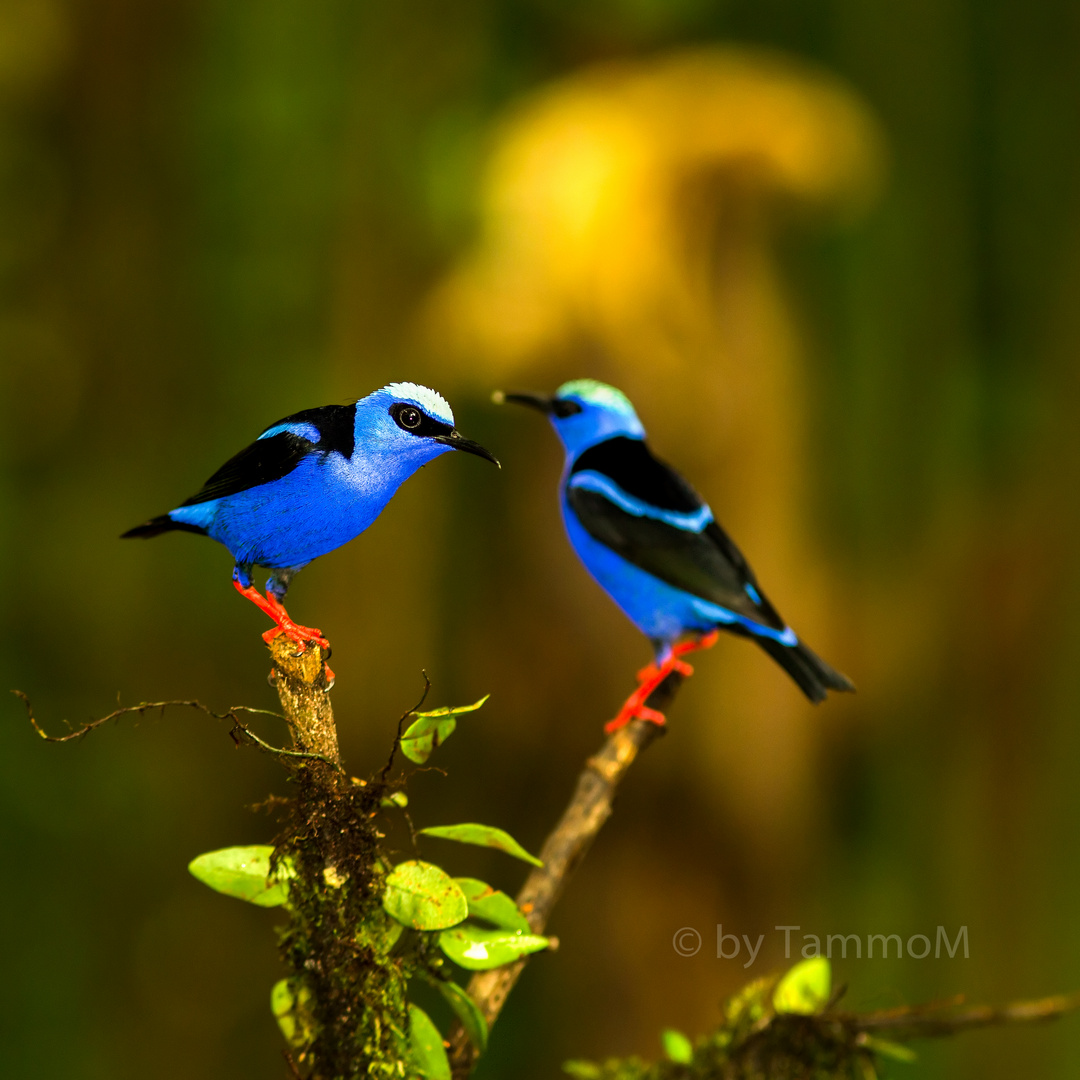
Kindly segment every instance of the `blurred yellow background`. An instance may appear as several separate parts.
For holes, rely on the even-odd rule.
[[[815,710],[759,649],[729,638],[705,655],[670,713],[670,730],[632,770],[615,811],[552,918],[561,949],[533,960],[498,1025],[480,1080],[552,1078],[565,1058],[659,1053],[659,1029],[708,1030],[726,993],[784,962],[781,923],[824,934],[970,932],[970,958],[837,961],[852,1007],[877,1007],[954,995],[993,1001],[1080,988],[1080,791],[1080,423],[1080,304],[1080,22],[1064,0],[923,3],[661,0],[286,3],[281,0],[8,0],[0,9],[0,543],[5,568],[0,686],[27,690],[48,727],[161,697],[274,707],[259,613],[233,595],[225,550],[187,535],[120,544],[119,532],[176,504],[272,420],[307,407],[357,398],[393,379],[425,381],[449,397],[461,429],[503,459],[500,474],[463,455],[440,460],[408,482],[369,534],[307,568],[290,592],[290,612],[331,637],[343,750],[354,774],[376,770],[428,670],[434,705],[491,697],[408,788],[417,824],[486,820],[537,850],[649,649],[573,558],[557,517],[557,439],[538,416],[489,403],[492,388],[551,390],[568,377],[600,377],[630,394],[657,450],[701,489],[792,626],[860,688]],[[42,744],[12,697],[0,729],[0,1065],[5,1075],[72,1079],[284,1076],[268,993],[278,975],[272,915],[211,894],[184,869],[203,850],[271,839],[274,820],[246,808],[287,785],[269,758],[232,749],[226,727],[180,711],[102,730],[76,745]],[[919,1048],[918,1078],[1074,1077],[1080,1057],[1080,1021],[977,1035]],[[523,874],[509,859],[430,843],[423,855],[514,891]],[[766,941],[753,967],[715,957],[715,926]],[[686,926],[702,932],[702,952],[680,957],[672,936]]]

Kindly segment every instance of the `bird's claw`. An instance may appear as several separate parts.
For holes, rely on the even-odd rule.
[[[636,719],[646,722],[650,722],[660,727],[666,727],[666,718],[663,713],[646,706],[643,701],[636,702],[628,701],[623,707],[615,718],[607,723],[604,728],[606,734],[612,734],[628,724],[631,720]]]
[[[641,685],[629,697],[616,717],[605,725],[605,733],[610,734],[622,728],[634,718],[661,726],[666,725],[666,718],[662,713],[645,705],[647,700],[673,669],[666,664],[658,668],[653,667],[650,677],[641,680]]]
[[[687,653],[708,648],[715,644],[720,634],[715,630],[700,637],[673,646],[669,655],[661,664],[651,663],[637,672],[638,689],[629,697],[616,717],[605,726],[604,731],[609,735],[622,728],[634,718],[661,726],[666,724],[666,717],[657,710],[648,707],[646,703],[649,698],[671,674],[678,674],[684,677],[692,676],[694,668],[680,657]]]
[[[283,618],[278,625],[262,634],[263,638],[268,645],[278,637],[282,635],[299,646],[298,650],[292,654],[295,659],[304,655],[309,644],[314,644],[319,647],[324,666],[327,691],[332,688],[336,680],[336,675],[326,662],[329,658],[332,651],[328,642],[318,629],[305,627]],[[271,671],[271,685],[275,685],[276,673]]]
[[[240,594],[253,602],[277,624],[261,636],[268,645],[282,634],[289,640],[301,647],[295,656],[302,656],[309,642],[317,644],[324,653],[324,658],[330,655],[330,644],[319,629],[306,627],[296,623],[292,620],[278,597],[268,591],[264,598],[252,585],[244,586],[234,578],[234,586]]]
[[[303,655],[308,644],[317,644],[327,657],[330,651],[329,643],[319,629],[305,627],[283,619],[278,625],[262,634],[264,640],[268,645],[279,636],[284,635],[287,639],[300,646],[299,651],[293,654],[298,657]]]
[[[640,685],[655,679],[657,685],[673,671],[687,677],[691,676],[694,671],[693,667],[688,663],[679,659],[675,653],[660,668],[655,664],[650,664],[638,671],[635,678]]]
[[[652,709],[642,705],[638,710],[635,717],[641,721],[650,722],[660,727],[666,726],[666,719],[665,715],[657,710]]]

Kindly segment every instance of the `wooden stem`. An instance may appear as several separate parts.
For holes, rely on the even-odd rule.
[[[274,663],[273,681],[292,735],[294,749],[304,753],[314,754],[340,767],[341,762],[336,729],[326,676],[323,650],[316,644],[309,642],[300,653],[297,645],[280,634],[269,646]]]
[[[578,780],[574,794],[558,823],[543,844],[540,853],[544,866],[531,872],[516,898],[534,933],[543,933],[552,910],[573,871],[610,815],[617,787],[636,758],[663,730],[654,723],[635,720],[608,737],[598,753],[587,760]],[[468,986],[468,992],[490,1025],[494,1022],[527,962],[526,956],[515,963],[474,975]],[[465,1080],[475,1065],[478,1053],[459,1024],[450,1033],[450,1057],[455,1080]],[[651,695],[646,703],[649,708],[662,709],[669,705],[682,682],[682,676],[676,672],[671,674]]]
[[[1003,1006],[964,1006],[961,999],[859,1014],[836,1014],[838,1018],[856,1032],[880,1034],[904,1041],[916,1038],[942,1037],[977,1028],[1023,1023],[1035,1023],[1053,1020],[1080,1007],[1080,992],[1052,996],[1035,1000],[1013,1002]]]

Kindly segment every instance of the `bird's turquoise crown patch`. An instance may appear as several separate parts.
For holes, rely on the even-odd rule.
[[[436,391],[422,385],[410,382],[394,382],[383,387],[382,391],[394,397],[413,401],[434,417],[452,426],[454,425],[454,419],[452,411],[447,401]]]
[[[587,403],[635,418],[636,413],[629,399],[617,388],[592,379],[579,379],[566,382],[557,389],[555,396],[561,399],[576,397]]]

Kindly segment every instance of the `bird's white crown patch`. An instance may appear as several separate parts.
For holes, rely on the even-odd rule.
[[[584,402],[622,414],[636,418],[636,413],[629,399],[621,391],[616,388],[592,379],[579,379],[566,382],[557,389],[555,396],[561,398],[578,397]]]
[[[455,422],[452,411],[447,401],[437,392],[427,387],[410,382],[394,382],[383,387],[382,391],[396,398],[412,401],[432,416],[452,426]]]

